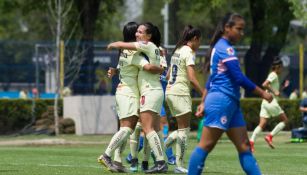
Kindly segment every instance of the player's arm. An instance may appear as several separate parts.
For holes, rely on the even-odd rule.
[[[278,96],[280,95],[280,92],[279,91],[275,91],[273,88],[272,90],[271,83],[269,80],[265,80],[262,85],[262,87],[263,87],[268,90],[275,95]]]
[[[210,86],[211,76],[210,76],[206,83],[206,85],[204,89],[202,97],[201,102],[197,107],[197,109],[195,113],[195,116],[197,117],[201,117],[205,114],[203,113],[204,111],[204,102],[209,89],[210,89]]]
[[[143,70],[147,71],[154,74],[159,74],[163,73],[164,69],[163,67],[158,66],[151,64],[147,64],[143,66]]]
[[[118,73],[119,70],[115,68],[111,67],[109,67],[109,69],[107,73],[109,79],[110,78],[111,78]]]
[[[250,91],[264,99],[270,102],[274,99],[273,98],[272,95],[266,92],[257,86],[245,76],[243,74],[239,66],[239,63],[237,58],[235,57],[232,58],[223,60],[223,62],[226,66],[227,67],[230,74],[230,76],[238,85],[242,86],[245,90]]]
[[[112,48],[119,49],[135,50],[137,50],[136,46],[134,42],[128,42],[119,41],[111,43],[107,46],[107,50],[111,50]]]
[[[194,65],[190,65],[188,66],[187,67],[187,72],[188,78],[190,82],[196,91],[202,96],[203,96],[204,91],[202,87],[199,84],[198,80],[196,78],[194,67]]]

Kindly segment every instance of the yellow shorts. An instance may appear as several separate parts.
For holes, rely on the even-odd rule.
[[[186,114],[192,111],[192,103],[191,96],[189,95],[175,95],[170,94],[166,95],[166,101],[168,105],[171,112],[172,116],[176,117],[179,116]]]
[[[147,91],[142,94],[141,93],[140,102],[140,112],[149,111],[151,111],[159,114],[161,110],[163,102],[164,94],[162,89],[153,89],[148,91]]]
[[[260,117],[269,118],[278,116],[283,113],[284,113],[284,112],[279,105],[277,100],[276,99],[272,99],[274,100],[270,103],[265,100],[262,101],[260,113]]]
[[[129,96],[118,94],[115,95],[116,101],[116,108],[119,119],[121,119],[133,116],[139,116],[138,110],[139,108],[139,98]]]

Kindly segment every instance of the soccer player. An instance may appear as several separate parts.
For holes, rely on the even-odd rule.
[[[195,53],[200,46],[201,34],[200,30],[189,25],[185,27],[181,37],[176,46],[173,54],[171,58],[171,64],[168,75],[169,75],[169,79],[168,84],[166,90],[166,100],[172,114],[176,118],[178,126],[178,130],[171,133],[165,142],[166,148],[171,147],[175,142],[176,146],[176,167],[174,171],[176,173],[187,173],[187,169],[183,167],[183,159],[185,152],[188,139],[188,134],[190,130],[190,123],[192,108],[192,102],[190,94],[190,83],[194,87],[199,94],[203,95],[203,90],[195,76],[195,72],[194,68],[195,62]]]
[[[210,63],[210,77],[206,84],[207,94],[205,92],[203,98],[205,100],[198,109],[197,114],[204,112],[206,119],[204,123],[201,139],[198,145],[191,154],[188,172],[189,175],[197,175],[201,174],[207,157],[212,150],[223,133],[225,132],[237,149],[241,166],[245,173],[249,175],[260,175],[261,173],[256,161],[256,160],[251,152],[245,122],[240,107],[240,85],[246,90],[251,91],[270,102],[273,99],[271,94],[267,93],[252,82],[241,72],[240,64],[235,51],[232,45],[238,41],[243,35],[245,24],[243,17],[235,13],[228,13],[222,20],[217,27],[215,32],[211,40],[210,47],[211,58]]]
[[[164,159],[164,155],[162,146],[163,140],[160,140],[160,138],[155,127],[159,121],[159,114],[161,110],[163,99],[163,92],[161,84],[159,80],[159,74],[152,74],[142,70],[140,70],[138,76],[138,85],[140,92],[140,119],[142,127],[150,146],[156,158],[156,161],[154,166],[146,171],[144,173],[162,173],[167,172],[168,167]],[[151,23],[147,22],[140,25],[137,30],[136,35],[137,42],[115,42],[108,45],[108,48],[118,48],[123,49],[136,50],[139,56],[143,57],[145,55],[147,56],[149,63],[158,66],[160,65],[160,53],[159,48],[161,40],[161,35],[158,28]]]
[[[139,100],[139,91],[137,83],[137,77],[139,73],[139,69],[141,68],[148,71],[155,72],[161,72],[161,68],[158,66],[150,65],[144,57],[136,56],[137,52],[136,51],[124,49],[120,51],[119,65],[120,73],[120,82],[118,85],[116,92],[116,107],[120,122],[120,128],[118,132],[113,136],[107,148],[102,155],[98,158],[98,162],[105,166],[109,171],[116,172],[125,172],[127,171],[121,162],[121,158],[120,153],[124,150],[127,139],[132,132],[138,120]],[[124,37],[124,41],[131,42],[136,40],[135,34],[137,30],[138,26],[136,22],[131,22],[124,26],[123,33]],[[116,150],[115,162],[112,162],[111,157],[115,150]],[[108,73],[110,76],[115,73],[110,70]]]
[[[266,90],[267,88],[267,92],[271,93],[273,97],[273,102],[269,103],[265,100],[262,101],[260,113],[260,119],[259,124],[255,129],[250,139],[250,143],[252,152],[254,152],[255,151],[254,146],[257,134],[259,134],[264,129],[269,118],[277,116],[279,116],[280,121],[275,127],[269,134],[265,136],[265,140],[272,149],[274,149],[274,146],[272,142],[272,138],[280,132],[286,125],[288,121],[288,119],[284,111],[283,111],[278,103],[278,96],[280,96],[278,75],[281,73],[282,69],[282,63],[279,57],[275,57],[272,66],[272,70],[265,81],[264,81],[262,85]]]

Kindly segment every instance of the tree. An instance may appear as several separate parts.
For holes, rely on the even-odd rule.
[[[290,8],[290,3],[286,0],[275,1],[255,0],[250,0],[250,8],[252,19],[253,28],[252,29],[252,40],[249,49],[244,57],[246,74],[249,78],[259,86],[260,86],[265,79],[270,69],[274,56],[277,56],[285,43],[290,21],[293,17],[293,12]],[[250,93],[246,93],[246,97],[254,96]]]

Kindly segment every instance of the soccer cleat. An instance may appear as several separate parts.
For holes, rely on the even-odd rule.
[[[142,161],[141,167],[142,171],[145,171],[143,172],[147,171],[149,166],[148,161]]]
[[[270,147],[270,148],[274,149],[275,148],[272,142],[272,140],[273,136],[270,134],[269,134],[265,136],[265,140],[268,144]]]
[[[164,161],[156,161],[154,166],[146,171],[144,172],[147,174],[163,173],[166,173],[168,169],[167,163]]]
[[[176,158],[173,156],[169,157],[168,158],[168,164],[173,165],[177,164],[176,163]]]
[[[174,169],[174,173],[179,174],[187,174],[188,172],[188,170],[182,167],[177,167]]]
[[[137,172],[138,170],[138,159],[137,158],[133,158],[132,160],[131,158],[131,162],[130,171],[133,172]]]
[[[250,150],[253,154],[255,152],[254,143],[253,141],[250,141]]]
[[[98,157],[97,161],[102,165],[107,168],[108,171],[114,172],[118,172],[114,167],[112,161],[110,157],[105,154],[103,154],[99,157]]]
[[[113,167],[118,171],[116,172],[123,173],[128,173],[129,172],[124,165],[120,162],[114,161],[113,163]]]

